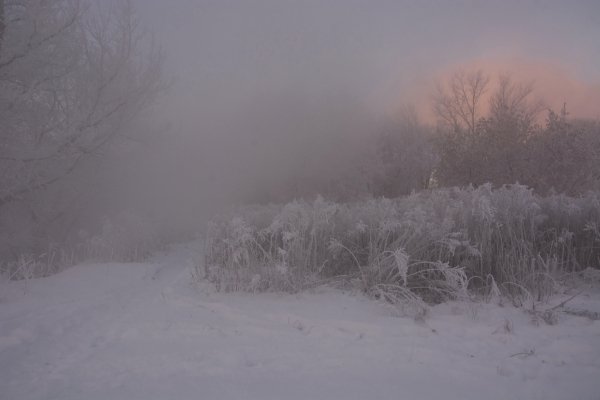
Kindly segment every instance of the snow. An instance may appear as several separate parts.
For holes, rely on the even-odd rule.
[[[193,261],[199,257],[192,246],[180,246],[146,263],[81,265],[47,278],[0,285],[0,399],[399,399],[600,399],[600,321],[560,312],[558,324],[534,323],[532,316],[521,309],[489,303],[452,302],[436,306],[423,321],[400,316],[391,308],[362,296],[324,287],[297,295],[273,294],[217,294],[208,283],[192,281]],[[591,311],[600,311],[600,291],[590,288],[567,304],[573,308],[584,307]],[[564,296],[549,305],[560,303]]]

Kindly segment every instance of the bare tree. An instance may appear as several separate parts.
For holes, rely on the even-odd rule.
[[[489,98],[489,112],[485,115],[481,113],[483,96],[490,84],[489,78],[480,71],[472,73],[457,73],[449,81],[450,93],[446,94],[439,89],[434,105],[434,109],[441,122],[440,130],[441,134],[438,139],[440,159],[437,175],[442,184],[457,185],[473,184],[478,185],[488,182],[500,184],[530,181],[529,170],[528,140],[539,128],[536,124],[537,117],[543,108],[543,102],[533,100],[533,84],[515,84],[508,75],[500,75],[496,88]]]
[[[483,116],[484,96],[489,89],[490,77],[481,70],[467,72],[459,71],[452,75],[447,83],[439,83],[433,96],[433,110],[438,120],[438,136],[436,141],[439,160],[435,173],[435,177],[442,185],[462,185],[481,181],[482,167],[484,163],[484,156],[476,149],[480,146],[479,129],[479,124]]]
[[[433,103],[434,111],[440,122],[441,122],[455,131],[463,130],[470,134],[476,134],[476,126],[481,114],[482,99],[488,88],[490,78],[480,70],[472,72],[460,71],[454,74],[446,85],[438,84],[436,92],[433,98]]]
[[[152,100],[161,87],[161,54],[154,48],[144,49],[130,1],[116,3],[105,12],[87,8],[84,12],[80,3],[71,1],[24,0],[8,4],[5,10],[7,20],[3,51],[0,57],[0,114],[4,123],[0,128],[0,162],[4,172],[0,178],[0,205],[21,199],[30,193],[48,186],[72,173],[85,159],[95,155],[121,133],[124,126]]]
[[[490,117],[498,121],[502,121],[508,119],[519,120],[521,125],[525,127],[533,127],[540,112],[546,108],[542,100],[532,100],[534,83],[520,84],[514,83],[509,74],[504,74],[499,77],[499,84],[497,89],[490,98]]]
[[[82,169],[86,163],[102,157],[109,145],[125,132],[136,116],[149,105],[163,88],[161,51],[141,31],[130,0],[111,0],[100,4],[89,3],[84,0],[0,0],[0,166],[0,211],[9,204],[27,204],[34,220],[38,220],[39,211],[33,203],[52,188]],[[65,210],[55,210],[52,219],[59,218]],[[38,203],[51,203],[48,197]]]

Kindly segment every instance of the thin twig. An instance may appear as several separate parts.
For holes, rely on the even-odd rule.
[[[513,354],[509,357],[523,356],[527,357],[531,356],[535,354],[535,350],[531,349],[531,350],[525,352],[521,352]]]
[[[557,305],[549,309],[549,310],[553,310],[552,311],[562,307],[566,305],[566,303],[570,301],[581,294],[582,292],[583,294],[583,290],[582,290],[570,297],[565,300]]]

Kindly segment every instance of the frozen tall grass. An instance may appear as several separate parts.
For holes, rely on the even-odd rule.
[[[24,280],[48,276],[81,262],[91,261],[108,262],[137,262],[142,261],[149,255],[164,246],[170,232],[160,227],[158,223],[131,212],[124,212],[111,218],[106,218],[100,230],[91,235],[81,231],[77,240],[60,247],[55,245],[40,253],[26,253],[20,254],[10,261],[0,262],[0,278],[11,280]]]
[[[493,190],[489,184],[476,188],[452,188],[423,192],[397,199],[378,199],[358,203],[338,204],[318,198],[313,202],[297,201],[281,206],[248,207],[212,220],[207,234],[204,275],[224,291],[263,291],[272,290],[294,292],[328,280],[343,281],[372,295],[393,302],[408,300],[413,304],[423,304],[476,294],[485,295],[499,291],[519,303],[525,299],[542,300],[553,292],[555,279],[563,273],[600,265],[600,195],[594,192],[577,199],[560,195],[540,197],[524,186],[512,185]]]

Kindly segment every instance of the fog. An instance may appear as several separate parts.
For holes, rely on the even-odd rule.
[[[139,18],[163,48],[166,56],[166,73],[172,84],[148,117],[151,126],[165,127],[145,146],[134,151],[137,167],[144,166],[137,174],[166,177],[152,180],[145,193],[135,184],[127,184],[146,198],[162,198],[161,204],[178,204],[175,208],[235,203],[247,198],[269,199],[268,190],[292,184],[291,180],[323,178],[349,166],[364,137],[376,133],[381,123],[407,104],[415,104],[422,119],[432,122],[430,96],[434,82],[457,68],[481,67],[491,73],[512,72],[520,79],[534,80],[543,97],[559,107],[565,101],[587,104],[584,114],[599,112],[590,105],[589,97],[598,98],[600,49],[595,38],[600,37],[600,9],[596,2],[544,2],[338,1],[183,1],[137,0]],[[568,87],[554,95],[550,87]]]
[[[150,85],[146,97],[154,99],[149,105],[131,100],[132,110],[122,111],[128,126],[118,128],[119,137],[100,153],[93,149],[80,148],[81,154],[100,155],[86,158],[87,166],[72,174],[67,163],[60,168],[73,178],[74,185],[54,188],[56,193],[79,192],[79,214],[66,230],[75,231],[81,226],[97,231],[98,222],[125,210],[158,218],[178,227],[200,230],[209,216],[232,205],[257,202],[282,202],[323,193],[341,176],[353,176],[362,159],[369,158],[377,135],[407,110],[415,110],[421,123],[433,127],[437,121],[432,109],[432,95],[437,85],[459,70],[482,70],[493,77],[509,72],[517,82],[533,82],[535,93],[548,107],[558,111],[567,102],[571,116],[598,118],[600,97],[600,7],[596,1],[282,1],[132,0],[142,48],[151,42],[162,49],[162,90]],[[0,204],[14,202],[18,193],[39,192],[55,179],[48,173],[65,160],[57,146],[57,164],[37,165],[34,174],[21,164],[12,147],[6,147],[4,160],[16,171],[14,180],[9,172]],[[17,55],[28,30],[9,20],[1,55],[9,60],[13,47]],[[137,97],[135,88],[128,89],[126,84],[146,75],[139,72],[111,83],[115,94],[106,104],[122,96]],[[33,53],[19,61],[33,71],[30,75],[17,76],[28,69],[16,65],[5,73],[25,80],[43,72]],[[36,193],[30,198],[46,209],[54,201]],[[15,116],[10,90],[5,90],[7,116]],[[127,2],[91,0],[91,9]],[[6,225],[23,226],[9,209]],[[60,205],[49,211],[47,220],[58,221],[52,214],[60,215]],[[23,12],[10,3],[6,3],[6,14]],[[18,142],[15,146],[28,158],[31,151]],[[100,81],[109,74],[98,73],[92,77]],[[93,23],[92,30],[111,26]],[[57,237],[47,228],[42,235]],[[57,5],[69,11],[68,1]],[[40,127],[46,117],[39,111]],[[22,129],[16,118],[13,127]],[[81,104],[95,104],[86,98]]]

